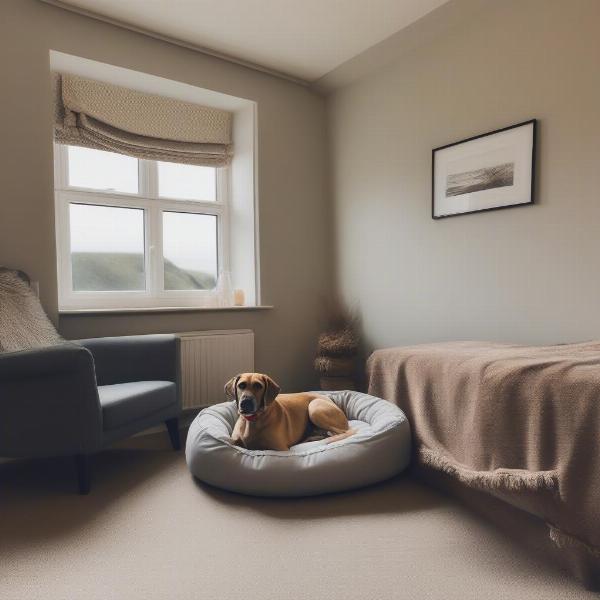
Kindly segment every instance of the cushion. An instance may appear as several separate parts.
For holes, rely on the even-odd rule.
[[[352,489],[385,480],[401,472],[409,463],[411,440],[409,424],[403,412],[396,406],[384,400],[355,391],[319,392],[330,398],[344,411],[356,433],[348,438],[327,444],[325,440],[300,443],[287,451],[249,450],[233,445],[231,436],[237,417],[235,402],[227,402],[204,409],[195,419],[189,429],[186,446],[186,460],[192,474],[206,483],[235,492],[259,496],[307,496]]]
[[[36,294],[32,288],[26,275],[22,272],[0,267],[0,352],[13,352],[55,345],[64,342],[46,315]]]
[[[134,421],[145,418],[154,412],[167,407],[177,401],[176,384],[168,381],[143,381],[99,386],[98,391],[103,417],[103,429],[107,430],[122,427]]]

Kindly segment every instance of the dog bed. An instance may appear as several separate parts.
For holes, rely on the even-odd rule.
[[[190,426],[186,446],[186,460],[191,473],[202,482],[231,491],[256,496],[309,496],[358,488],[387,479],[401,472],[409,464],[411,437],[409,424],[403,412],[396,406],[384,400],[354,391],[320,392],[332,400],[343,410],[356,433],[348,438],[327,444],[325,439],[296,444],[289,451],[249,450],[233,445],[231,435],[238,416],[235,402],[226,402],[202,410]]]

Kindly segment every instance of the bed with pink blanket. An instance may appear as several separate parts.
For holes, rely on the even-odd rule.
[[[368,392],[396,403],[406,414],[413,430],[417,473],[429,474],[477,497],[480,504],[506,503],[536,519],[545,533],[546,540],[563,564],[590,587],[600,588],[600,342],[531,347],[482,342],[452,342],[376,350],[368,360]]]

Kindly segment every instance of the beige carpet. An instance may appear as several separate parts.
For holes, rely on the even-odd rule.
[[[119,449],[104,453],[96,459],[92,495],[83,498],[75,494],[70,461],[61,460],[0,464],[0,596],[1,600],[110,599],[313,600],[458,599],[563,600],[599,597],[530,556],[501,533],[442,494],[404,477],[363,491],[318,498],[293,500],[263,500],[237,496],[200,487],[189,476],[182,453],[175,454],[165,449]]]

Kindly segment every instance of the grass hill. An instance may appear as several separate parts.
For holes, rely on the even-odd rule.
[[[142,254],[122,253],[101,253],[77,252],[72,254],[73,284],[74,291],[120,291],[143,290],[145,286],[144,279],[144,258]],[[206,290],[215,288],[216,282],[213,275],[197,271],[184,270],[165,259],[165,290]]]

